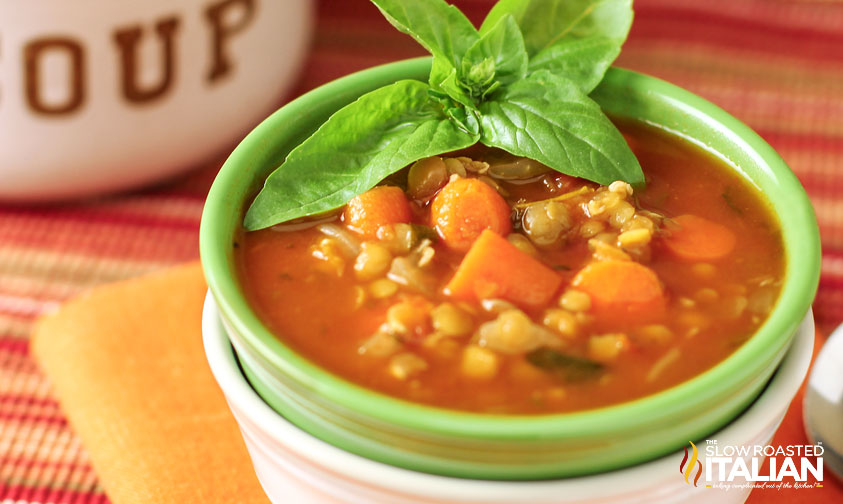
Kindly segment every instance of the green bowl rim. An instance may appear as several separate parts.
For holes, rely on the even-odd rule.
[[[515,440],[603,435],[628,431],[631,427],[648,425],[656,412],[658,417],[682,413],[687,396],[712,397],[711,391],[748,374],[747,361],[760,358],[767,362],[783,354],[781,339],[790,337],[809,308],[819,282],[820,262],[819,232],[811,203],[798,180],[777,153],[751,129],[715,105],[677,86],[650,76],[618,68],[611,68],[606,80],[622,80],[625,85],[663,96],[684,110],[704,119],[715,129],[756,156],[761,167],[767,166],[787,196],[788,212],[776,214],[782,224],[783,240],[788,257],[783,288],[776,307],[757,333],[726,359],[702,374],[668,389],[631,401],[580,412],[540,415],[501,415],[463,412],[414,403],[369,390],[327,371],[280,342],[261,322],[240,291],[236,273],[227,261],[233,245],[220,224],[231,218],[226,206],[232,196],[227,188],[243,177],[242,165],[247,165],[252,149],[266,149],[265,137],[286,118],[307,114],[308,103],[329,99],[352,88],[365,87],[368,81],[424,75],[431,58],[425,57],[391,63],[358,72],[328,83],[301,96],[276,111],[248,134],[227,159],[210,189],[200,224],[200,254],[207,283],[225,319],[263,357],[292,379],[305,384],[326,399],[352,411],[362,412],[380,421],[419,431],[479,439]]]

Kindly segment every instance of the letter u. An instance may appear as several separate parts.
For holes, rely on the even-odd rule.
[[[155,26],[155,31],[161,40],[162,66],[159,80],[156,84],[143,88],[137,83],[139,73],[138,69],[139,61],[137,47],[142,36],[143,28],[139,25],[120,30],[115,33],[114,39],[120,51],[122,74],[122,91],[125,98],[132,103],[143,103],[159,98],[167,92],[172,83],[174,72],[174,37],[179,25],[179,20],[173,17],[159,21]]]

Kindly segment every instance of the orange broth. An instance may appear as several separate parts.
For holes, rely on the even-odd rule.
[[[383,325],[387,310],[400,298],[412,295],[403,286],[388,299],[359,299],[361,282],[355,277],[350,259],[339,273],[324,270],[313,253],[313,245],[325,236],[313,227],[286,232],[283,226],[240,234],[235,252],[243,290],[262,321],[284,343],[331,372],[360,385],[402,399],[445,408],[489,413],[532,414],[567,412],[602,407],[649,395],[687,380],[718,364],[750,337],[765,320],[778,295],[784,267],[783,247],[778,225],[758,191],[715,158],[680,139],[642,124],[622,122],[619,126],[642,165],[648,184],[630,199],[637,208],[665,216],[662,230],[655,233],[646,252],[635,258],[655,272],[663,286],[668,310],[660,320],[620,327],[608,320],[596,320],[586,312],[575,316],[581,324],[575,337],[566,337],[559,351],[589,360],[589,338],[607,333],[617,336],[624,347],[614,359],[600,363],[601,371],[585,379],[569,379],[531,364],[522,353],[498,353],[495,375],[481,379],[466,375],[461,368],[461,354],[477,332],[427,345],[411,338],[403,341],[401,351],[419,356],[427,366],[400,380],[390,373],[390,357],[360,354],[361,345]],[[672,253],[664,243],[671,235],[671,218],[683,214],[703,216],[728,228],[737,239],[733,250],[724,260],[688,261]],[[593,259],[588,239],[572,231],[561,245],[539,249],[539,260],[561,276],[561,287],[549,305],[554,306],[580,269]],[[499,181],[508,203],[539,200],[569,192],[572,188],[597,185],[551,173],[524,182]],[[430,297],[433,305],[450,299],[442,290],[457,269],[464,254],[452,251],[440,242],[432,244],[436,256],[426,271],[436,279],[436,290]],[[414,223],[429,225],[429,202],[411,202]],[[473,317],[476,326],[493,319],[474,301],[461,304]],[[545,308],[521,307],[538,326]],[[479,160],[487,154],[484,147],[474,147],[460,154]],[[406,174],[390,178],[399,185],[406,182]],[[577,226],[584,219],[571,204]],[[339,214],[333,220],[341,225]]]

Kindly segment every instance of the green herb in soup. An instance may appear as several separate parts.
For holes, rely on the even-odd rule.
[[[414,161],[481,144],[538,162],[545,168],[606,185],[618,180],[641,187],[645,181],[639,163],[616,128],[588,96],[617,56],[629,30],[632,18],[631,0],[501,0],[494,7],[479,30],[457,9],[441,0],[372,0],[395,27],[413,37],[434,56],[429,82],[403,80],[367,94],[335,113],[310,137],[290,152],[283,164],[273,172],[245,215],[245,228],[254,230],[338,208]]]
[[[284,343],[325,368],[356,383],[393,396],[445,408],[511,414],[553,413],[601,407],[649,395],[694,377],[726,358],[764,322],[778,298],[784,265],[779,228],[758,192],[717,160],[681,140],[638,123],[619,124],[648,178],[644,189],[619,180],[604,185],[563,174],[535,161],[481,145],[415,161],[332,213],[244,233],[235,252],[244,291],[262,320]]]

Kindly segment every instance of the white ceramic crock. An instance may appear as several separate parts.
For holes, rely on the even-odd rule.
[[[277,106],[295,77],[307,47],[312,23],[312,0],[0,0],[0,200],[44,200],[82,196],[138,186],[189,168],[225,150]]]
[[[223,329],[212,297],[207,295],[203,317],[203,338],[210,367],[228,402],[242,433],[260,482],[272,503],[345,504],[424,504],[443,503],[530,504],[595,503],[737,503],[746,501],[750,488],[719,489],[686,483],[679,468],[683,458],[681,452],[626,469],[590,476],[549,481],[512,482],[459,479],[415,472],[383,464],[348,453],[313,437],[289,423],[263,402],[250,386],[239,368],[236,357]],[[813,317],[810,311],[796,333],[793,345],[765,390],[743,414],[724,428],[707,437],[722,446],[767,445],[781,422],[809,367],[814,341]],[[705,451],[700,454],[701,465],[705,466]]]

